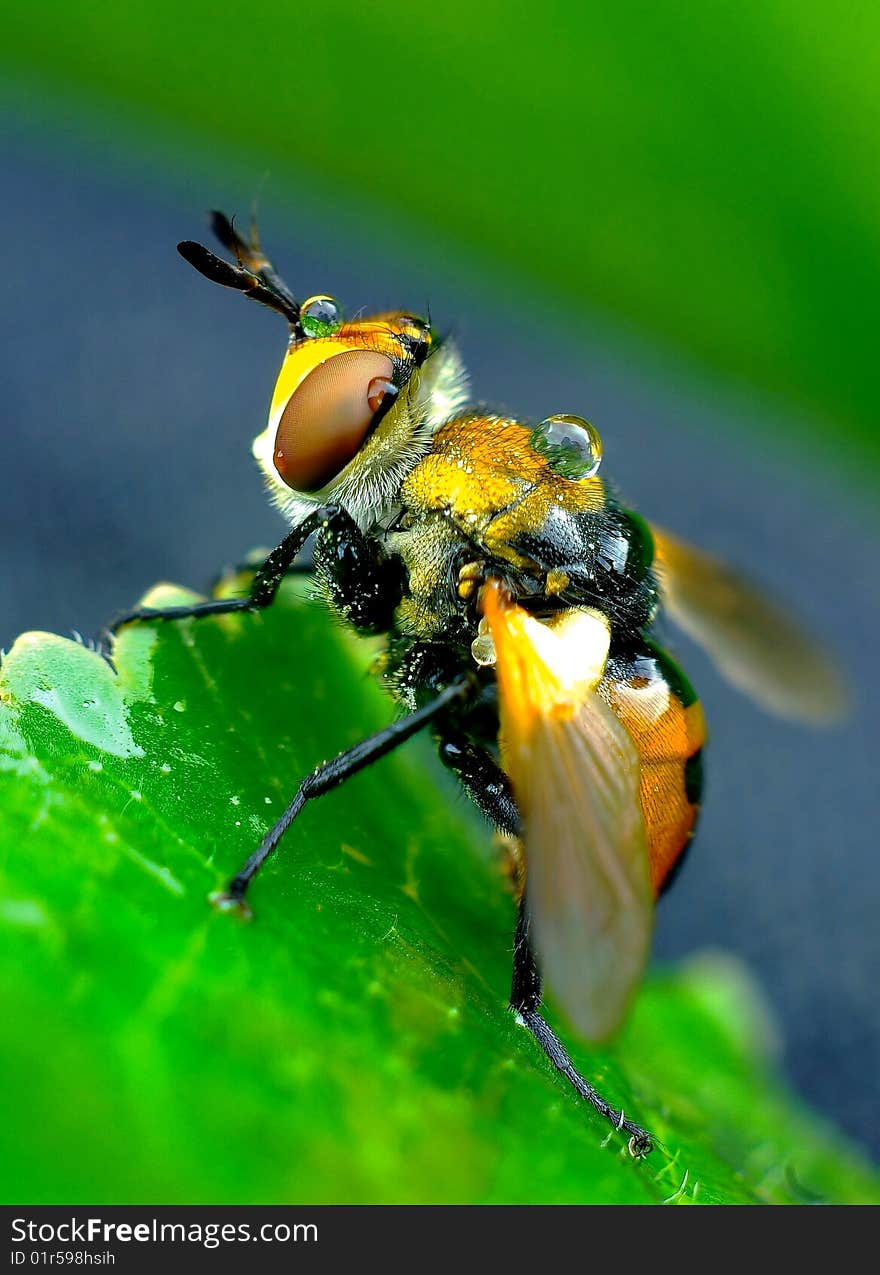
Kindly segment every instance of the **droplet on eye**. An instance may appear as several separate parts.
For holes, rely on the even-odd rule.
[[[371,411],[376,412],[382,404],[387,394],[396,395],[399,389],[388,379],[381,377],[375,377],[370,383],[367,390],[367,401]]]

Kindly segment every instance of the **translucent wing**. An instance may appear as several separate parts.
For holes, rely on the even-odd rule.
[[[618,1028],[644,970],[649,950],[653,909],[646,832],[639,801],[639,759],[631,739],[610,708],[595,693],[608,654],[608,622],[597,612],[567,612],[552,630],[506,599],[499,587],[492,583],[484,590],[483,605],[495,645],[500,702],[502,756],[523,817],[528,900],[537,955],[553,995],[575,1025],[588,1039],[601,1040]]]
[[[787,718],[815,724],[837,720],[847,711],[847,695],[844,682],[829,656],[805,634],[795,618],[721,561],[652,526],[656,551],[655,560],[666,610],[675,623],[707,652],[722,674],[735,686],[765,708]]]

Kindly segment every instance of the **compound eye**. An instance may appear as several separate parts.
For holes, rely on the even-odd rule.
[[[332,297],[320,295],[308,299],[302,306],[300,312],[300,324],[307,337],[319,337],[331,335],[343,324],[344,316],[341,306]]]
[[[335,355],[320,364],[304,378],[288,400],[281,417],[275,439],[274,464],[284,484],[297,491],[311,492],[320,490],[352,460],[365,438],[374,416],[388,393],[397,393],[392,381],[394,365],[388,356],[368,351],[347,351]]]
[[[556,474],[573,481],[580,481],[594,476],[600,467],[602,456],[602,445],[600,435],[593,425],[584,419],[571,414],[558,414],[547,418],[534,428],[531,435],[532,446],[545,457]]]

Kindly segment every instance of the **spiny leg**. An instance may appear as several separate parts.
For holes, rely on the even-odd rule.
[[[116,669],[112,653],[112,643],[121,628],[130,623],[172,621],[216,615],[258,611],[271,605],[284,578],[297,570],[297,556],[315,530],[341,525],[359,535],[359,530],[345,510],[335,504],[317,508],[301,523],[289,533],[261,564],[248,566],[252,576],[248,593],[240,597],[213,599],[188,605],[161,607],[137,607],[117,617],[95,640],[94,647],[115,673]],[[305,570],[313,569],[310,562]]]
[[[629,1149],[633,1156],[640,1157],[650,1153],[654,1141],[648,1131],[627,1118],[624,1112],[615,1108],[577,1071],[559,1039],[538,1011],[542,1000],[543,982],[531,944],[529,933],[530,925],[526,899],[524,894],[520,902],[514,945],[514,956],[510,1005],[519,1020],[530,1032],[557,1071],[566,1078],[580,1096],[587,1101],[618,1130],[625,1130],[630,1134]],[[487,750],[471,741],[462,731],[446,728],[439,737],[439,751],[442,762],[456,774],[466,791],[484,815],[503,833],[519,838],[521,834],[521,823],[508,777]]]
[[[211,582],[210,591],[214,592],[232,578],[243,576],[254,576],[263,564],[263,558],[251,558],[241,560],[225,568],[216,575]],[[310,554],[302,558],[298,558],[288,566],[285,572],[285,578],[304,575],[313,576],[315,569],[313,560]]]
[[[317,531],[312,554],[295,560],[287,566],[285,575],[311,575],[331,608],[362,633],[384,633],[393,625],[394,612],[402,595],[403,580],[399,567],[387,558],[375,539],[365,535],[345,511],[340,510],[321,523]],[[260,565],[252,559],[238,568],[240,573],[253,575]]]
[[[410,715],[388,726],[318,767],[302,781],[292,801],[224,891],[212,896],[212,901],[222,909],[235,908],[248,913],[244,899],[251,882],[307,802],[332,790],[403,743],[455,703],[464,699],[472,687],[469,682],[463,681],[449,686],[437,694],[434,699]]]
[[[347,515],[336,507],[321,508],[316,510],[286,536],[256,571],[248,593],[242,597],[209,600],[188,605],[162,608],[137,607],[115,619],[107,629],[112,637],[125,625],[134,622],[150,622],[200,618],[205,616],[263,609],[272,603],[284,578],[306,540],[317,528],[330,519]]]
[[[211,580],[207,590],[211,594],[215,594],[221,589],[228,587],[234,581],[238,581],[241,577],[249,578],[251,583],[264,562],[264,557],[252,556],[222,568]],[[307,576],[314,579],[315,569],[311,551],[304,556],[296,558],[285,570],[284,579]]]
[[[247,594],[240,597],[213,599],[188,605],[162,608],[138,607],[116,618],[106,631],[112,638],[124,625],[134,622],[157,622],[264,609],[272,604],[285,577],[290,574],[316,572],[338,610],[357,627],[365,631],[377,631],[386,628],[399,596],[399,586],[392,569],[358,527],[348,512],[338,504],[317,507],[275,548],[255,571]],[[317,532],[314,562],[296,563],[297,556],[313,532]]]
[[[653,1147],[653,1139],[649,1131],[627,1118],[624,1111],[615,1108],[577,1071],[559,1039],[538,1011],[542,995],[542,980],[530,942],[527,902],[525,897],[521,900],[514,946],[514,963],[510,1004],[519,1019],[539,1044],[552,1064],[569,1082],[582,1098],[590,1102],[593,1107],[618,1130],[624,1130],[630,1134],[629,1145],[630,1152],[636,1159],[649,1154]]]

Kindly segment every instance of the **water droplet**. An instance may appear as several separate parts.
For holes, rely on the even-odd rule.
[[[487,666],[494,665],[496,661],[496,653],[494,641],[485,618],[480,621],[477,637],[471,643],[471,653],[474,660],[479,666]]]
[[[602,458],[602,444],[600,435],[593,425],[583,418],[569,414],[557,414],[546,418],[535,427],[530,436],[533,447],[546,458],[554,472],[572,481],[582,481],[595,475],[600,466]]]

